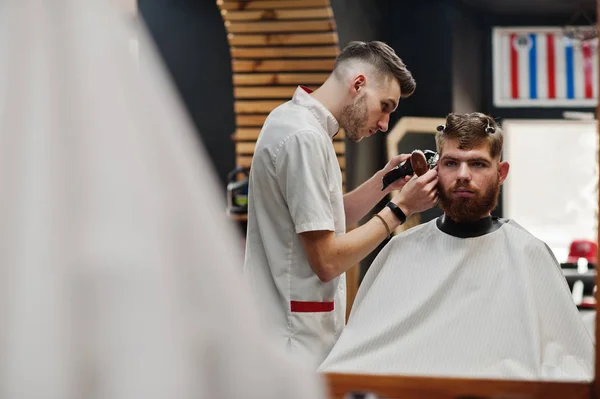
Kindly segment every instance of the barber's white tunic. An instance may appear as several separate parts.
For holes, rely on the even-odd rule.
[[[303,232],[321,230],[333,231],[338,235],[345,234],[345,220],[341,173],[331,138],[339,131],[339,126],[332,114],[303,87],[298,87],[292,100],[273,110],[266,121],[257,142],[249,179],[249,210],[244,272],[259,298],[263,315],[274,332],[276,341],[294,355],[316,366],[323,360],[339,336],[345,323],[345,274],[327,283],[321,282],[309,264],[298,234]]]
[[[488,378],[567,380],[589,380],[593,377],[594,351],[592,340],[572,299],[566,282],[554,257],[545,244],[511,220],[495,231],[479,237],[458,238],[440,231],[434,220],[409,230],[392,239],[380,253],[366,275],[357,294],[347,326],[320,370],[330,372],[371,373]]]

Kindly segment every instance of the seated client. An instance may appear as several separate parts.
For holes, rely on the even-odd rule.
[[[347,326],[319,370],[325,372],[340,372],[488,378],[563,380],[590,380],[593,375],[594,352],[592,340],[573,301],[557,261],[546,244],[535,237],[514,221],[492,217],[491,212],[497,205],[501,185],[508,175],[509,164],[501,159],[503,136],[500,128],[491,117],[478,113],[466,114],[450,114],[436,135],[440,206],[444,212],[441,217],[403,232],[391,240],[381,251],[366,274],[357,294]]]

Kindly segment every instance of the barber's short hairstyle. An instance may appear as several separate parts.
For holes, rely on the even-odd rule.
[[[350,60],[358,60],[367,63],[374,67],[376,71],[396,79],[400,85],[401,97],[406,98],[413,94],[416,88],[416,83],[411,73],[403,62],[389,45],[379,41],[361,42],[363,41],[353,41],[346,45],[335,60],[334,73],[339,72],[339,66]]]
[[[503,131],[493,118],[482,113],[471,113],[463,114],[451,113],[447,116],[445,125],[437,126],[436,142],[437,152],[441,154],[446,141],[452,139],[458,140],[459,146],[458,148],[462,150],[469,150],[487,142],[491,157],[495,158],[501,155],[503,147]]]

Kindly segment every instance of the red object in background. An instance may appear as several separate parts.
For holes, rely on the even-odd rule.
[[[597,305],[597,303],[596,299],[592,296],[587,296],[583,298],[581,304],[577,307],[581,308],[586,309],[595,309]]]
[[[585,258],[588,262],[593,264],[597,264],[597,243],[589,240],[575,240],[570,244],[569,254],[567,259],[567,263],[577,263],[578,258]]]

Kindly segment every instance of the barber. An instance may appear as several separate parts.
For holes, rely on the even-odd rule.
[[[397,108],[400,98],[406,98],[414,92],[416,85],[411,73],[392,48],[381,42],[352,42],[338,55],[333,71],[323,85],[313,92],[302,86],[297,88],[291,100],[273,110],[266,120],[257,142],[249,178],[249,203],[244,272],[258,297],[262,313],[281,348],[315,367],[324,359],[341,333],[345,323],[345,272],[364,258],[382,243],[409,215],[432,208],[437,202],[437,172],[434,168],[418,178],[408,176],[382,191],[382,175],[410,157],[406,154],[395,157],[381,170],[355,190],[344,195],[342,189],[342,177],[332,140],[341,127],[349,140],[356,142],[379,131],[387,132],[390,115]],[[361,226],[347,233],[346,226],[357,224],[389,191],[402,189],[378,214]]]

